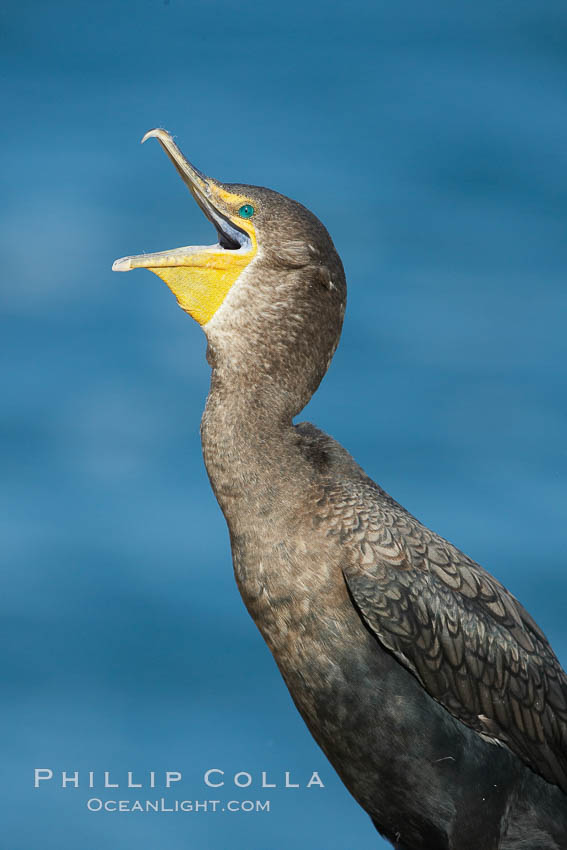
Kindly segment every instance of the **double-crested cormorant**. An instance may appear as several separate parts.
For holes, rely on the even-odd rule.
[[[545,637],[523,606],[481,566],[424,526],[373,482],[338,443],[309,423],[292,424],[319,385],[339,341],[347,291],[342,263],[324,226],[304,206],[266,188],[221,183],[202,174],[185,159],[167,132],[158,128],[145,135],[157,138],[218,234],[218,244],[124,258],[113,264],[116,271],[150,268],[168,284],[182,308],[200,323],[207,337],[212,379],[201,428],[204,457],[210,480],[229,527],[236,580],[245,603],[274,656],[299,712],[352,794],[371,817],[378,830],[401,850],[549,850],[567,847],[567,678]]]

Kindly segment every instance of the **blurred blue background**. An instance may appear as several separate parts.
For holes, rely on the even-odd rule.
[[[567,663],[566,581],[566,434],[567,16],[565,2],[370,2],[241,3],[170,0],[23,3],[2,6],[2,311],[2,594],[3,665],[2,748],[3,847],[9,850],[131,848],[145,850],[385,847],[363,812],[353,802],[305,729],[234,585],[225,523],[210,491],[200,455],[199,422],[209,382],[203,335],[152,273],[111,274],[112,260],[124,255],[210,241],[215,236],[156,142],[138,145],[145,130],[166,126],[198,168],[222,180],[267,185],[302,201],[325,221],[344,260],[350,287],[345,331],[334,364],[305,416],[337,437],[395,498],[491,570],[526,604]],[[85,809],[89,789],[33,788],[33,767],[103,772],[182,770],[185,783],[165,798],[213,799],[200,778],[207,767],[250,771],[256,779],[249,794],[228,787],[222,799],[271,799],[270,814],[92,814]],[[263,791],[257,785],[261,770],[302,783],[317,769],[327,788]],[[96,796],[130,798],[131,793],[96,791]]]

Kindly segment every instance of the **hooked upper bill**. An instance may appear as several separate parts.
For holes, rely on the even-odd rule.
[[[187,246],[159,252],[125,257],[114,261],[113,271],[127,271],[137,268],[147,268],[163,279],[175,295],[180,306],[202,325],[206,324],[221,305],[233,284],[257,253],[257,241],[252,217],[254,210],[247,197],[227,191],[221,183],[204,175],[188,162],[166,130],[155,128],[144,135],[142,143],[151,137],[157,138],[191,192],[200,208],[215,227],[218,237],[217,244],[204,246]],[[242,212],[244,208],[253,212],[243,217]]]

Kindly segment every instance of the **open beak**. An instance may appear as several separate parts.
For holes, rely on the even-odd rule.
[[[216,181],[205,176],[188,161],[177,146],[169,133],[159,127],[147,132],[142,139],[141,143],[152,137],[157,138],[203,212],[216,228],[218,236],[218,246],[188,246],[160,252],[125,257],[114,261],[112,271],[126,271],[137,268],[152,268],[179,266],[185,265],[183,260],[196,253],[210,252],[219,248],[226,250],[248,250],[252,247],[249,234],[244,230],[237,228],[215,205],[215,196],[219,201],[224,193]]]
[[[154,272],[163,279],[176,296],[181,307],[203,325],[210,319],[226,295],[231,285],[256,253],[255,229],[250,221],[242,221],[237,225],[233,219],[235,210],[245,199],[228,191],[217,181],[204,175],[186,159],[166,130],[157,128],[145,134],[141,143],[152,137],[157,138],[203,212],[217,230],[218,243],[205,246],[187,246],[159,252],[126,257],[116,260],[112,267],[113,271],[127,271],[138,268],[145,268]]]

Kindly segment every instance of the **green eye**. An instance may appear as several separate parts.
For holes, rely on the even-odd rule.
[[[238,213],[241,217],[247,219],[251,218],[255,211],[253,206],[249,204],[245,204],[239,208]]]

